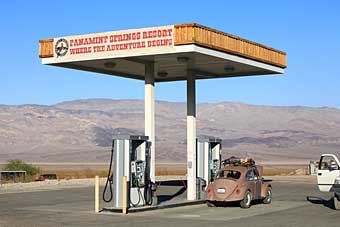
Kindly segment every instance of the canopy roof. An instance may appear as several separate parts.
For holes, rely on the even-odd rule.
[[[241,76],[273,74],[283,73],[286,66],[286,53],[251,41],[196,24],[179,24],[166,26],[127,30],[62,37],[39,41],[39,55],[42,59],[42,63],[45,64],[124,77],[145,80],[145,64],[154,64],[155,70],[155,82],[186,80],[187,69],[194,71],[197,79],[206,79]]]

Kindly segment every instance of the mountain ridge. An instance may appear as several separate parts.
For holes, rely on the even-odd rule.
[[[26,104],[22,105],[0,105],[0,162],[15,158],[33,162],[104,162],[108,157],[111,144],[111,137],[113,133],[144,133],[144,101],[134,99],[122,100],[104,99],[84,99],[61,102],[51,105]],[[255,105],[236,102],[220,102],[216,103],[203,103],[197,104],[197,135],[220,137],[223,141],[223,155],[251,156],[262,161],[273,161],[284,160],[289,161],[317,159],[321,153],[334,153],[339,154],[340,140],[340,109],[329,107],[277,106]],[[156,160],[167,162],[185,162],[186,156],[186,104],[181,102],[156,101]]]

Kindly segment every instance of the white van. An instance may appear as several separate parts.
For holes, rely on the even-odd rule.
[[[323,192],[334,192],[334,199],[333,197],[334,205],[335,209],[340,209],[340,163],[338,159],[335,155],[331,154],[322,154],[320,160],[319,164],[317,177],[318,185],[319,190]]]

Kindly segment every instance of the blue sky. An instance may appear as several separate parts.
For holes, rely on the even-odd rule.
[[[287,52],[288,66],[285,74],[280,76],[262,76],[198,81],[197,86],[197,102],[239,101],[252,104],[275,105],[329,106],[340,108],[340,1],[193,1],[62,1],[4,1],[1,5],[0,24],[1,28],[0,33],[0,104],[22,104],[26,103],[51,104],[67,100],[90,98],[135,99],[144,99],[143,82],[42,65],[38,55],[38,39],[53,37],[134,28],[182,23],[195,22],[274,47]],[[186,101],[185,82],[156,84],[156,96],[157,100],[178,101]]]

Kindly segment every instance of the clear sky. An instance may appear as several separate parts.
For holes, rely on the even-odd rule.
[[[90,98],[135,99],[144,99],[143,82],[91,73],[41,65],[38,55],[38,39],[78,34],[182,23],[195,22],[261,43],[287,52],[288,66],[284,75],[276,76],[262,76],[198,81],[197,86],[198,102],[238,101],[253,104],[280,105],[329,106],[340,108],[340,1],[212,1],[161,1],[60,1],[5,1],[1,2],[0,29],[0,104],[23,104],[28,103],[51,104],[67,100]],[[156,84],[156,96],[157,100],[178,101],[186,101],[185,82]]]

